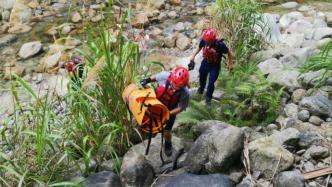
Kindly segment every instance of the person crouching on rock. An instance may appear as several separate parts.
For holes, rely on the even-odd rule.
[[[214,84],[218,78],[221,66],[221,61],[224,54],[227,54],[228,61],[227,65],[228,71],[232,70],[234,65],[231,51],[229,49],[225,44],[222,39],[217,38],[216,30],[212,28],[208,28],[203,32],[203,36],[198,47],[194,51],[190,59],[190,63],[188,65],[189,70],[194,69],[195,64],[194,59],[201,49],[203,49],[203,59],[200,66],[199,71],[199,81],[200,85],[197,94],[203,94],[206,84],[207,77],[209,74],[209,80],[207,88],[206,97],[205,95],[206,105],[210,105],[215,86]]]
[[[170,72],[164,71],[157,74],[148,78],[142,79],[139,83],[144,87],[151,82],[158,82],[158,86],[156,90],[157,99],[165,105],[169,109],[170,113],[170,118],[167,123],[165,128],[164,135],[165,140],[164,147],[164,151],[166,156],[172,156],[172,144],[171,140],[172,138],[171,131],[176,118],[176,115],[184,110],[188,107],[189,99],[189,91],[188,87],[189,79],[189,71],[185,68],[181,67],[177,67]]]
[[[71,85],[74,90],[76,90],[80,88],[82,84],[82,80],[81,79],[83,78],[84,66],[83,62],[81,58],[77,56],[72,56],[70,61],[63,64],[62,67],[66,69],[68,73],[71,77]]]

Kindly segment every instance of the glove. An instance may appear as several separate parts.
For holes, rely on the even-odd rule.
[[[189,70],[193,70],[195,66],[195,62],[191,60],[189,64],[188,63],[188,68]]]
[[[151,78],[149,78],[151,77],[140,80],[140,83],[142,86],[143,87],[147,86],[145,85],[151,82]]]

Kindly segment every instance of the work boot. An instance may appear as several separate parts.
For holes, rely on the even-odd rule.
[[[197,93],[198,95],[202,95],[204,91],[204,89],[198,88]]]
[[[165,155],[169,157],[170,156],[172,155],[172,142],[170,141],[165,140],[164,145],[164,149]]]
[[[212,106],[211,105],[211,100],[213,99],[209,98],[206,97],[205,101],[207,109],[210,110]]]

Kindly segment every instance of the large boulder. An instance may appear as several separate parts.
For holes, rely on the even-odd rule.
[[[300,84],[298,83],[297,78],[300,74],[300,72],[296,70],[282,70],[284,71],[279,71],[269,74],[269,76],[267,78],[268,81],[276,84],[280,86],[282,86],[286,87],[289,91],[293,91],[298,88],[300,88]]]
[[[198,137],[194,144],[192,146],[187,155],[185,162],[189,171],[193,173],[199,173],[202,171],[206,171],[210,173],[213,173],[225,171],[231,167],[235,163],[239,162],[239,157],[241,154],[243,148],[243,144],[244,134],[242,130],[229,124],[223,122],[215,121],[205,121],[204,123],[198,124],[196,128],[195,133]]]
[[[269,59],[262,62],[258,64],[258,68],[261,70],[264,75],[277,72],[277,71],[281,71],[283,67],[282,63],[278,60],[275,58],[271,58],[273,59]]]
[[[182,187],[186,186],[195,187],[209,186],[218,187],[233,187],[235,186],[232,182],[227,176],[220,174],[199,175],[197,175],[189,173],[184,173],[180,175],[179,175],[171,180],[166,186],[167,187]]]
[[[114,173],[110,171],[103,171],[101,172],[95,173],[91,175],[86,179],[85,184],[86,187],[121,187],[121,184],[119,176],[118,176]]]
[[[287,171],[279,173],[274,180],[273,184],[274,184],[275,187],[304,187],[305,181],[305,180],[303,176],[299,170],[296,170],[292,171]]]
[[[168,175],[162,175],[164,174],[159,175],[154,184],[154,185],[151,186],[153,187],[167,187],[165,186],[169,184],[168,183],[176,177],[181,174],[186,173],[186,170],[183,168],[179,168],[181,169],[174,170],[168,173],[166,174]]]
[[[149,150],[149,154],[145,156],[146,147],[147,143],[148,140],[145,140],[145,141],[130,148],[128,152],[125,155],[123,161],[123,165],[121,166],[126,166],[126,169],[130,170],[130,167],[136,167],[131,164],[135,164],[131,161],[132,156],[133,157],[143,156],[148,162],[152,167],[154,172],[158,174],[163,172],[164,168],[160,167],[162,163],[160,156],[161,142],[161,135],[159,134],[154,138],[152,138]],[[185,145],[185,142],[181,139],[173,135],[172,139],[173,149],[173,157],[167,157],[167,156],[163,154],[163,158],[165,162],[165,163],[169,163],[173,161],[174,157],[179,151],[184,149]]]
[[[332,117],[332,101],[330,100],[326,97],[322,95],[320,95],[316,96],[304,97],[299,104],[300,109],[309,111],[311,115],[323,116],[327,116]]]
[[[122,163],[120,176],[121,180],[122,186],[127,187],[141,187],[150,186],[153,181],[154,173],[153,167],[152,166],[146,159],[142,154],[138,154],[134,152],[130,152],[130,154],[127,153],[124,158]]]
[[[286,170],[291,167],[294,161],[294,157],[290,152],[283,148],[281,144],[280,144],[273,138],[268,137],[264,138],[258,139],[249,143],[249,155],[252,172],[260,172],[267,178],[271,178],[277,167],[277,172],[280,172]]]
[[[42,45],[40,41],[34,41],[36,42],[31,42],[23,44],[19,52],[19,56],[24,59],[30,58],[31,57],[39,53],[42,49]]]

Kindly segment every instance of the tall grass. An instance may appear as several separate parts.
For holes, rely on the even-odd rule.
[[[213,18],[213,23],[218,30],[220,31],[222,36],[226,39],[227,43],[234,53],[236,60],[240,63],[247,63],[247,59],[251,56],[251,54],[262,49],[266,44],[264,40],[260,34],[256,33],[257,27],[259,27],[259,30],[264,30],[268,29],[263,21],[261,3],[255,0],[217,0],[215,5],[217,10]]]
[[[68,181],[78,172],[80,176],[87,176],[92,172],[97,171],[102,162],[106,160],[113,160],[116,164],[115,172],[119,173],[120,157],[126,152],[131,143],[133,131],[127,109],[120,96],[126,85],[136,80],[138,76],[139,60],[138,46],[123,36],[123,26],[127,13],[122,14],[121,21],[118,25],[113,24],[114,18],[111,12],[112,1],[108,1],[107,11],[100,14],[106,15],[104,20],[96,25],[87,25],[85,42],[83,49],[77,50],[85,58],[85,74],[79,81],[85,82],[88,73],[95,73],[96,86],[93,88],[68,86],[69,90],[67,95],[63,98],[50,94],[40,99],[27,82],[16,76],[16,81],[12,88],[16,103],[15,113],[7,121],[1,129],[0,160],[0,186],[31,186],[37,184],[44,186],[76,186],[81,184]],[[27,105],[22,105],[19,99],[19,93],[22,87],[32,96],[32,102]],[[120,30],[117,35],[111,32],[111,28]],[[56,109],[60,106],[65,109],[60,112]],[[17,90],[17,84],[21,87]],[[94,71],[95,67],[99,71]]]

